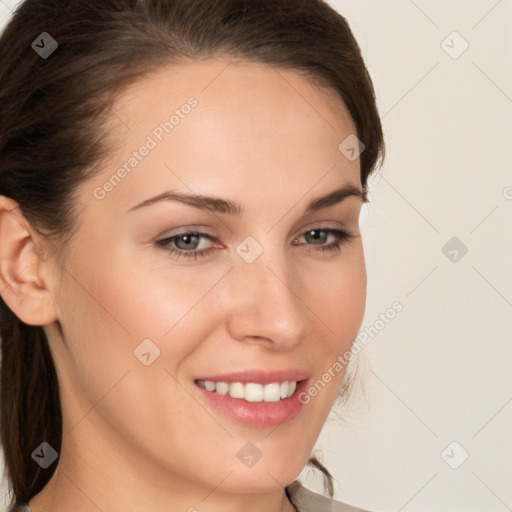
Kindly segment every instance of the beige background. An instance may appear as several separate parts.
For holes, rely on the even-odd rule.
[[[361,47],[374,81],[385,130],[388,154],[384,167],[371,180],[370,207],[365,209],[361,218],[368,272],[368,303],[361,331],[374,327],[364,352],[367,401],[361,396],[332,414],[317,443],[318,452],[336,480],[335,498],[370,510],[386,512],[440,511],[493,512],[512,510],[512,270],[512,40],[512,0],[330,0],[330,4],[347,18]],[[404,309],[383,327],[377,320],[398,300]],[[309,469],[301,474],[307,486],[321,492],[321,480]],[[0,21],[4,24],[17,1],[0,0]],[[455,236],[455,246],[443,247]],[[462,255],[461,243],[468,248]]]

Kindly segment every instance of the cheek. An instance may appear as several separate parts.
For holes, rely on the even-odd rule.
[[[218,279],[203,279],[192,286],[189,280],[164,278],[164,272],[147,271],[135,261],[131,265],[117,261],[115,266],[104,259],[97,267],[76,261],[63,281],[62,292],[59,298],[59,310],[66,348],[57,352],[59,367],[63,382],[69,383],[63,393],[66,428],[79,423],[85,412],[91,410],[92,404],[96,404],[87,419],[101,428],[105,423],[111,426],[105,432],[116,433],[109,441],[113,445],[120,442],[120,432],[132,445],[151,452],[153,458],[158,459],[173,452],[185,432],[193,431],[195,437],[201,434],[200,428],[190,426],[205,424],[205,411],[189,398],[188,392],[174,380],[175,371],[206,335],[197,329],[207,329],[209,322],[198,302]],[[153,360],[155,348],[149,346],[150,357],[154,362],[146,366],[133,352],[146,339],[152,340],[160,354]],[[193,314],[202,310],[201,323]],[[80,435],[80,428],[72,430],[76,435]]]
[[[362,245],[359,244],[346,254],[345,258],[341,257],[339,263],[333,265],[330,271],[315,275],[314,283],[308,286],[308,298],[311,302],[311,308],[319,318],[314,320],[318,329],[324,333],[326,341],[317,348],[322,349],[324,355],[339,354],[349,349],[360,328],[364,314],[366,299],[366,270]]]
[[[332,330],[339,334],[343,341],[351,343],[359,331],[364,314],[366,299],[366,273],[364,264],[359,262],[350,266],[348,271],[340,275],[338,279],[332,277],[330,288],[330,297],[325,300],[326,309],[331,320]]]
[[[67,347],[60,355],[60,366],[67,382],[73,382],[72,391],[69,395],[69,411],[71,424],[80,419],[80,409],[87,410],[100,400],[103,405],[98,410],[110,423],[123,422],[134,412],[129,424],[136,428],[147,421],[158,422],[165,403],[171,412],[187,401],[186,393],[173,379],[180,376],[180,369],[189,356],[198,348],[217,323],[208,292],[225,273],[224,269],[200,273],[195,277],[188,271],[170,273],[168,268],[148,268],[148,263],[137,261],[136,257],[108,259],[108,254],[102,253],[101,262],[75,260],[65,277],[59,302],[61,325]],[[75,397],[85,403],[78,403],[75,419]],[[152,362],[147,366],[142,362],[145,357]],[[138,407],[132,411],[131,406],[136,399]],[[163,397],[155,390],[165,390]],[[175,416],[172,423],[179,429]]]
[[[86,317],[89,327],[85,332],[95,332],[97,341],[113,347],[117,351],[130,353],[138,343],[147,338],[157,343],[163,342],[181,327],[182,321],[190,325],[190,319],[197,311],[202,309],[199,303],[223,274],[218,268],[216,272],[194,274],[186,269],[170,272],[168,268],[148,268],[148,262],[138,262],[134,256],[130,254],[130,258],[118,258],[110,263],[103,258],[101,264],[89,268],[85,266],[75,269],[75,274],[83,285],[79,286],[71,281],[65,297],[60,300],[67,305],[62,313],[63,318],[78,317]],[[203,322],[207,318],[202,316]]]
[[[354,340],[359,332],[364,315],[366,299],[366,269],[362,244],[358,244],[334,265],[331,272],[323,273],[308,287],[311,310],[315,312],[311,317],[313,335],[310,340],[308,356],[315,368],[315,375],[303,398],[316,413],[311,415],[316,418],[314,428],[320,429],[337,395],[347,368],[348,357]]]

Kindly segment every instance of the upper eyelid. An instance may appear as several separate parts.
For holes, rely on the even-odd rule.
[[[349,226],[350,222],[344,222],[338,219],[338,220],[330,219],[332,220],[322,220],[314,221],[310,224],[299,231],[299,236],[314,229],[337,229],[341,230],[352,231]],[[163,235],[159,235],[157,239],[170,238],[181,235],[194,233],[208,236],[215,240],[217,237],[216,235],[208,233],[208,227],[201,225],[196,225],[192,224],[181,228],[175,228],[180,231]],[[330,222],[337,222],[338,226],[325,225]],[[358,221],[356,221],[356,225],[358,225]],[[233,232],[229,230],[231,234]]]

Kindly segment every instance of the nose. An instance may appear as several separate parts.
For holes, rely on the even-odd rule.
[[[233,338],[244,342],[264,344],[275,350],[284,350],[293,348],[303,338],[307,325],[307,308],[305,304],[304,297],[300,297],[300,284],[293,272],[293,268],[282,254],[278,257],[264,252],[257,260],[249,264],[238,260],[230,273],[230,287],[228,329]]]

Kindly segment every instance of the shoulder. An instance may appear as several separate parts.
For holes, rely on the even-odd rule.
[[[304,487],[300,482],[296,480],[286,487],[291,500],[299,512],[370,512],[341,502],[324,496],[314,492]]]

